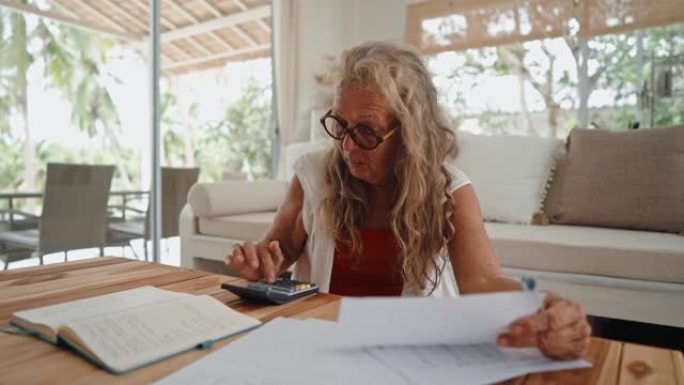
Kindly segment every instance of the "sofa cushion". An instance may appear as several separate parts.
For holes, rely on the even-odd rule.
[[[287,193],[288,182],[283,181],[261,180],[259,181],[231,181],[216,183],[204,183],[194,185],[188,194],[188,202],[195,216],[200,217],[211,217],[251,213],[255,212],[276,211]]]
[[[684,283],[684,237],[671,234],[640,231],[561,225],[537,226],[488,222],[485,225],[501,265],[508,267],[565,273],[597,275],[602,276],[670,282]],[[199,233],[205,235],[240,240],[259,241],[268,230],[275,216],[275,211],[198,219]]]
[[[213,217],[202,217],[198,218],[198,232],[201,234],[239,240],[252,241],[260,241],[270,227],[276,213],[274,210],[270,212],[263,212]]]
[[[567,273],[598,275],[625,278],[684,283],[684,237],[672,234],[640,231],[565,225],[532,226],[498,223],[486,223],[486,228],[500,262],[503,266],[526,269]]]
[[[460,132],[459,137],[460,153],[455,164],[469,177],[477,194],[484,219],[491,221],[522,223],[530,223],[534,213],[540,210],[542,199],[549,173],[554,161],[555,156],[562,145],[562,141],[554,138],[543,138],[516,136],[482,136]]]
[[[574,129],[568,139],[565,169],[561,179],[552,183],[561,182],[560,200],[549,219],[554,223],[661,231],[677,233],[684,232],[684,164],[684,126],[621,132]]]

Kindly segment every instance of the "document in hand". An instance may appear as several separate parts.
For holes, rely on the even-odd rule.
[[[213,342],[259,325],[260,321],[237,312],[210,296],[199,296],[163,290],[148,286],[130,290],[13,313],[10,322],[25,331],[55,344],[62,342],[96,364],[111,372],[119,374]]]
[[[496,334],[514,320],[538,310],[543,298],[541,293],[512,292],[464,296],[450,299],[412,298],[372,299],[343,299],[338,322],[307,320],[276,319],[249,334],[160,381],[164,385],[186,384],[245,383],[262,385],[273,384],[281,385],[326,384],[482,384],[500,381],[528,373],[589,367],[589,363],[583,360],[556,361],[546,358],[537,349],[500,349],[495,344]]]

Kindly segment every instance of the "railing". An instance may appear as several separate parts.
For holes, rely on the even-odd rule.
[[[44,196],[42,192],[11,192],[7,193],[0,193],[0,202],[7,200],[7,209],[0,209],[0,222],[8,222],[10,229],[14,228],[16,220],[14,215],[29,216],[36,218],[38,216],[15,209],[14,201],[18,199],[40,199]],[[149,191],[141,190],[124,190],[120,191],[110,191],[110,197],[120,197],[121,199],[120,205],[112,206],[107,206],[110,207],[121,209],[121,216],[115,218],[119,220],[126,220],[126,211],[135,211],[139,212],[142,210],[137,210],[134,208],[126,206],[133,198],[138,198],[149,194]]]

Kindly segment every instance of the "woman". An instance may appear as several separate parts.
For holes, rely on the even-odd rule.
[[[295,166],[295,177],[267,235],[261,242],[236,245],[226,262],[246,279],[272,281],[293,263],[295,279],[315,282],[322,291],[343,295],[449,295],[521,289],[519,282],[503,276],[483,226],[479,205],[473,188],[465,175],[452,166],[457,152],[456,139],[438,105],[436,89],[419,54],[405,46],[375,42],[350,49],[342,54],[340,75],[331,109],[321,120],[324,129],[337,143],[331,150],[302,156]],[[578,358],[587,345],[591,333],[584,314],[578,305],[557,295],[548,294],[540,312],[515,321],[497,340],[498,345],[514,347],[537,346],[548,356],[561,359]]]

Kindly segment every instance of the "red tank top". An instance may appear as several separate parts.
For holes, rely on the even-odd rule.
[[[400,251],[391,232],[371,229],[360,229],[359,234],[363,248],[362,255],[352,254],[344,244],[340,242],[336,243],[329,293],[346,296],[400,296],[403,289],[403,280],[396,261]]]

